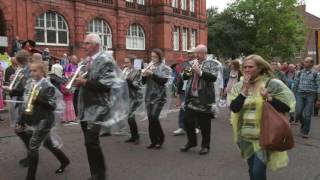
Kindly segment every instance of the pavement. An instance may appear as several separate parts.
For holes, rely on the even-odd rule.
[[[200,147],[193,149],[189,152],[185,153],[180,152],[179,148],[186,143],[186,136],[173,136],[172,133],[177,127],[178,110],[173,109],[169,113],[166,119],[161,121],[166,137],[164,145],[161,150],[149,150],[145,148],[149,143],[147,131],[148,121],[138,121],[139,130],[141,135],[141,142],[139,145],[127,144],[123,142],[129,137],[123,136],[117,136],[101,137],[101,141],[108,169],[109,180],[248,180],[247,163],[241,159],[238,149],[232,140],[231,127],[229,123],[229,113],[227,109],[220,109],[217,118],[213,120],[212,127],[212,136],[210,153],[204,156],[197,155]],[[86,180],[89,176],[89,169],[83,139],[83,135],[78,124],[61,125],[59,131],[64,144],[62,148],[71,160],[71,164],[64,173],[58,175],[54,173],[55,169],[59,167],[59,163],[48,150],[42,147],[40,150],[40,159],[37,177],[38,180]],[[295,148],[289,152],[290,163],[288,167],[282,169],[276,172],[268,171],[268,180],[320,180],[320,118],[314,117],[312,123],[311,137],[308,139],[302,139],[298,134],[298,126],[293,126],[296,144]],[[21,141],[14,134],[7,121],[0,123],[0,180],[24,180],[28,169],[19,167],[18,160],[22,158],[26,155],[26,151]],[[8,120],[8,113],[0,115]],[[201,140],[199,135],[197,140]]]

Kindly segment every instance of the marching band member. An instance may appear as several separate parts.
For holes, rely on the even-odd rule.
[[[160,114],[163,107],[166,102],[167,98],[166,89],[166,84],[170,77],[171,71],[170,67],[166,66],[164,62],[163,52],[159,49],[153,49],[151,52],[151,62],[146,68],[142,70],[142,84],[146,84],[145,101],[147,114],[149,122],[149,129],[148,127],[151,144],[146,148],[150,149],[154,148],[159,150],[161,148],[165,138],[159,119]]]
[[[23,101],[23,96],[24,90],[26,83],[29,78],[29,74],[28,61],[30,57],[30,55],[28,51],[24,50],[21,50],[16,53],[16,59],[18,68],[17,69],[9,86],[3,86],[4,90],[8,91],[11,98],[17,101]],[[14,127],[15,133],[23,142],[26,148],[28,149],[30,137],[30,133],[26,131],[25,130],[25,125],[23,120],[22,119],[22,103],[14,103],[13,101],[13,106],[12,104],[13,109],[10,109],[14,115],[11,118],[12,123]],[[27,157],[20,160],[19,163],[22,167],[27,167],[28,165],[28,157]]]
[[[187,133],[187,144],[180,149],[182,152],[186,152],[191,148],[197,146],[197,139],[196,134],[195,127],[196,121],[199,125],[201,130],[202,140],[201,149],[199,152],[200,156],[208,153],[210,148],[211,124],[211,119],[213,118],[212,109],[212,105],[215,101],[214,81],[216,81],[218,69],[215,65],[214,61],[210,60],[206,60],[207,47],[203,45],[198,45],[195,51],[197,57],[197,61],[192,62],[192,72],[190,75],[184,74],[184,79],[188,79],[186,91],[185,96],[185,125]]]
[[[125,142],[129,143],[133,142],[137,144],[139,143],[139,137],[137,125],[135,119],[135,110],[141,105],[143,96],[142,92],[141,75],[140,71],[133,68],[133,64],[136,57],[132,56],[129,56],[124,59],[125,70],[124,68],[123,72],[126,78],[128,84],[130,101],[130,107],[128,120],[129,128],[130,126],[131,137],[127,140]]]
[[[69,165],[70,161],[59,147],[55,142],[51,136],[51,129],[55,123],[55,117],[54,112],[56,108],[56,91],[54,86],[45,78],[46,74],[46,68],[44,62],[32,62],[30,65],[30,75],[31,79],[28,80],[24,93],[25,101],[23,109],[23,120],[25,124],[31,128],[32,133],[29,144],[28,149],[29,166],[26,180],[35,180],[36,174],[39,158],[39,148],[42,142],[47,149],[52,152],[55,157],[60,161],[61,165],[56,171],[56,173],[61,173],[64,171],[65,167]]]
[[[88,34],[84,40],[83,47],[88,58],[83,64],[86,63],[87,73],[86,77],[80,76],[75,80],[75,86],[79,87],[78,117],[81,123],[81,127],[84,134],[86,150],[91,174],[90,180],[105,180],[107,176],[104,158],[99,139],[99,134],[102,126],[109,127],[118,122],[119,118],[118,117],[123,115],[125,116],[129,115],[127,110],[126,113],[120,112],[123,108],[119,107],[120,102],[119,95],[122,90],[127,87],[127,86],[120,70],[111,56],[101,51],[101,38],[96,34]],[[124,98],[128,101],[128,92],[124,93],[120,96]],[[124,107],[129,107],[126,101]],[[82,66],[81,63],[78,68]]]

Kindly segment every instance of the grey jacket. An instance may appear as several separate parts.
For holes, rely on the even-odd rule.
[[[193,80],[193,74],[189,76],[184,75],[184,79],[189,81],[187,83],[185,105],[189,108],[198,111],[203,112],[207,112],[211,111],[211,104],[215,102],[215,94],[214,83],[217,79],[218,67],[214,61],[209,59],[202,62],[201,66],[202,74],[198,82],[198,97],[193,97],[191,93],[192,84]]]
[[[80,87],[79,92],[78,106],[79,118],[80,121],[84,121],[101,122],[106,120],[106,118],[110,112],[110,107],[115,103],[113,99],[110,95],[110,92],[113,87],[116,87],[117,81],[119,78],[117,75],[117,66],[110,55],[105,53],[101,52],[96,59],[91,60],[93,61],[91,67],[88,71],[87,77],[87,82],[85,86]],[[79,65],[87,64],[89,61],[84,61]]]
[[[159,64],[161,65],[156,66],[152,69],[153,75],[147,77],[143,77],[142,80],[142,84],[146,84],[145,101],[146,104],[165,104],[167,95],[166,92],[166,84],[169,79],[171,76],[171,68],[167,66],[163,63]]]
[[[142,87],[142,79],[140,71],[135,69],[131,69],[133,70],[127,75],[127,82],[129,91],[130,103],[130,112],[132,112],[136,110],[142,102],[143,98]]]

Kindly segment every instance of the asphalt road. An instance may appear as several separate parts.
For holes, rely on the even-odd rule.
[[[171,132],[177,128],[177,111],[173,110],[168,114],[166,120],[162,120],[162,124],[166,135],[166,140],[162,150],[149,150],[145,148],[149,143],[147,131],[147,121],[139,121],[138,123],[141,136],[141,141],[140,145],[135,145],[122,143],[128,137],[122,136],[114,136],[100,138],[108,168],[109,180],[248,180],[247,166],[246,162],[242,160],[236,146],[232,141],[232,136],[231,127],[229,124],[229,112],[225,109],[220,109],[218,117],[212,121],[212,133],[211,150],[209,154],[204,156],[198,155],[199,147],[192,150],[186,153],[180,153],[179,148],[186,143],[186,136],[173,136]],[[60,128],[60,134],[64,144],[63,149],[71,160],[71,164],[63,174],[56,175],[54,172],[59,165],[58,161],[44,148],[40,148],[40,161],[37,176],[37,180],[85,180],[89,175],[89,169],[86,157],[82,133],[79,125],[62,125]],[[311,138],[304,140],[298,136],[298,126],[294,127],[296,145],[294,149],[289,152],[290,163],[288,167],[275,172],[268,171],[268,180],[320,180],[320,118],[314,118],[312,124]],[[26,153],[22,143],[15,135],[7,122],[0,122],[0,180],[24,180],[27,169],[19,167],[18,160],[24,157]]]

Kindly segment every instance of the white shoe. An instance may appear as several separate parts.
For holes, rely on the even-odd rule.
[[[173,131],[173,133],[175,136],[180,135],[181,135],[185,134],[185,130],[181,128],[176,129],[178,130]]]
[[[197,127],[196,129],[196,133],[197,135],[200,131]]]

